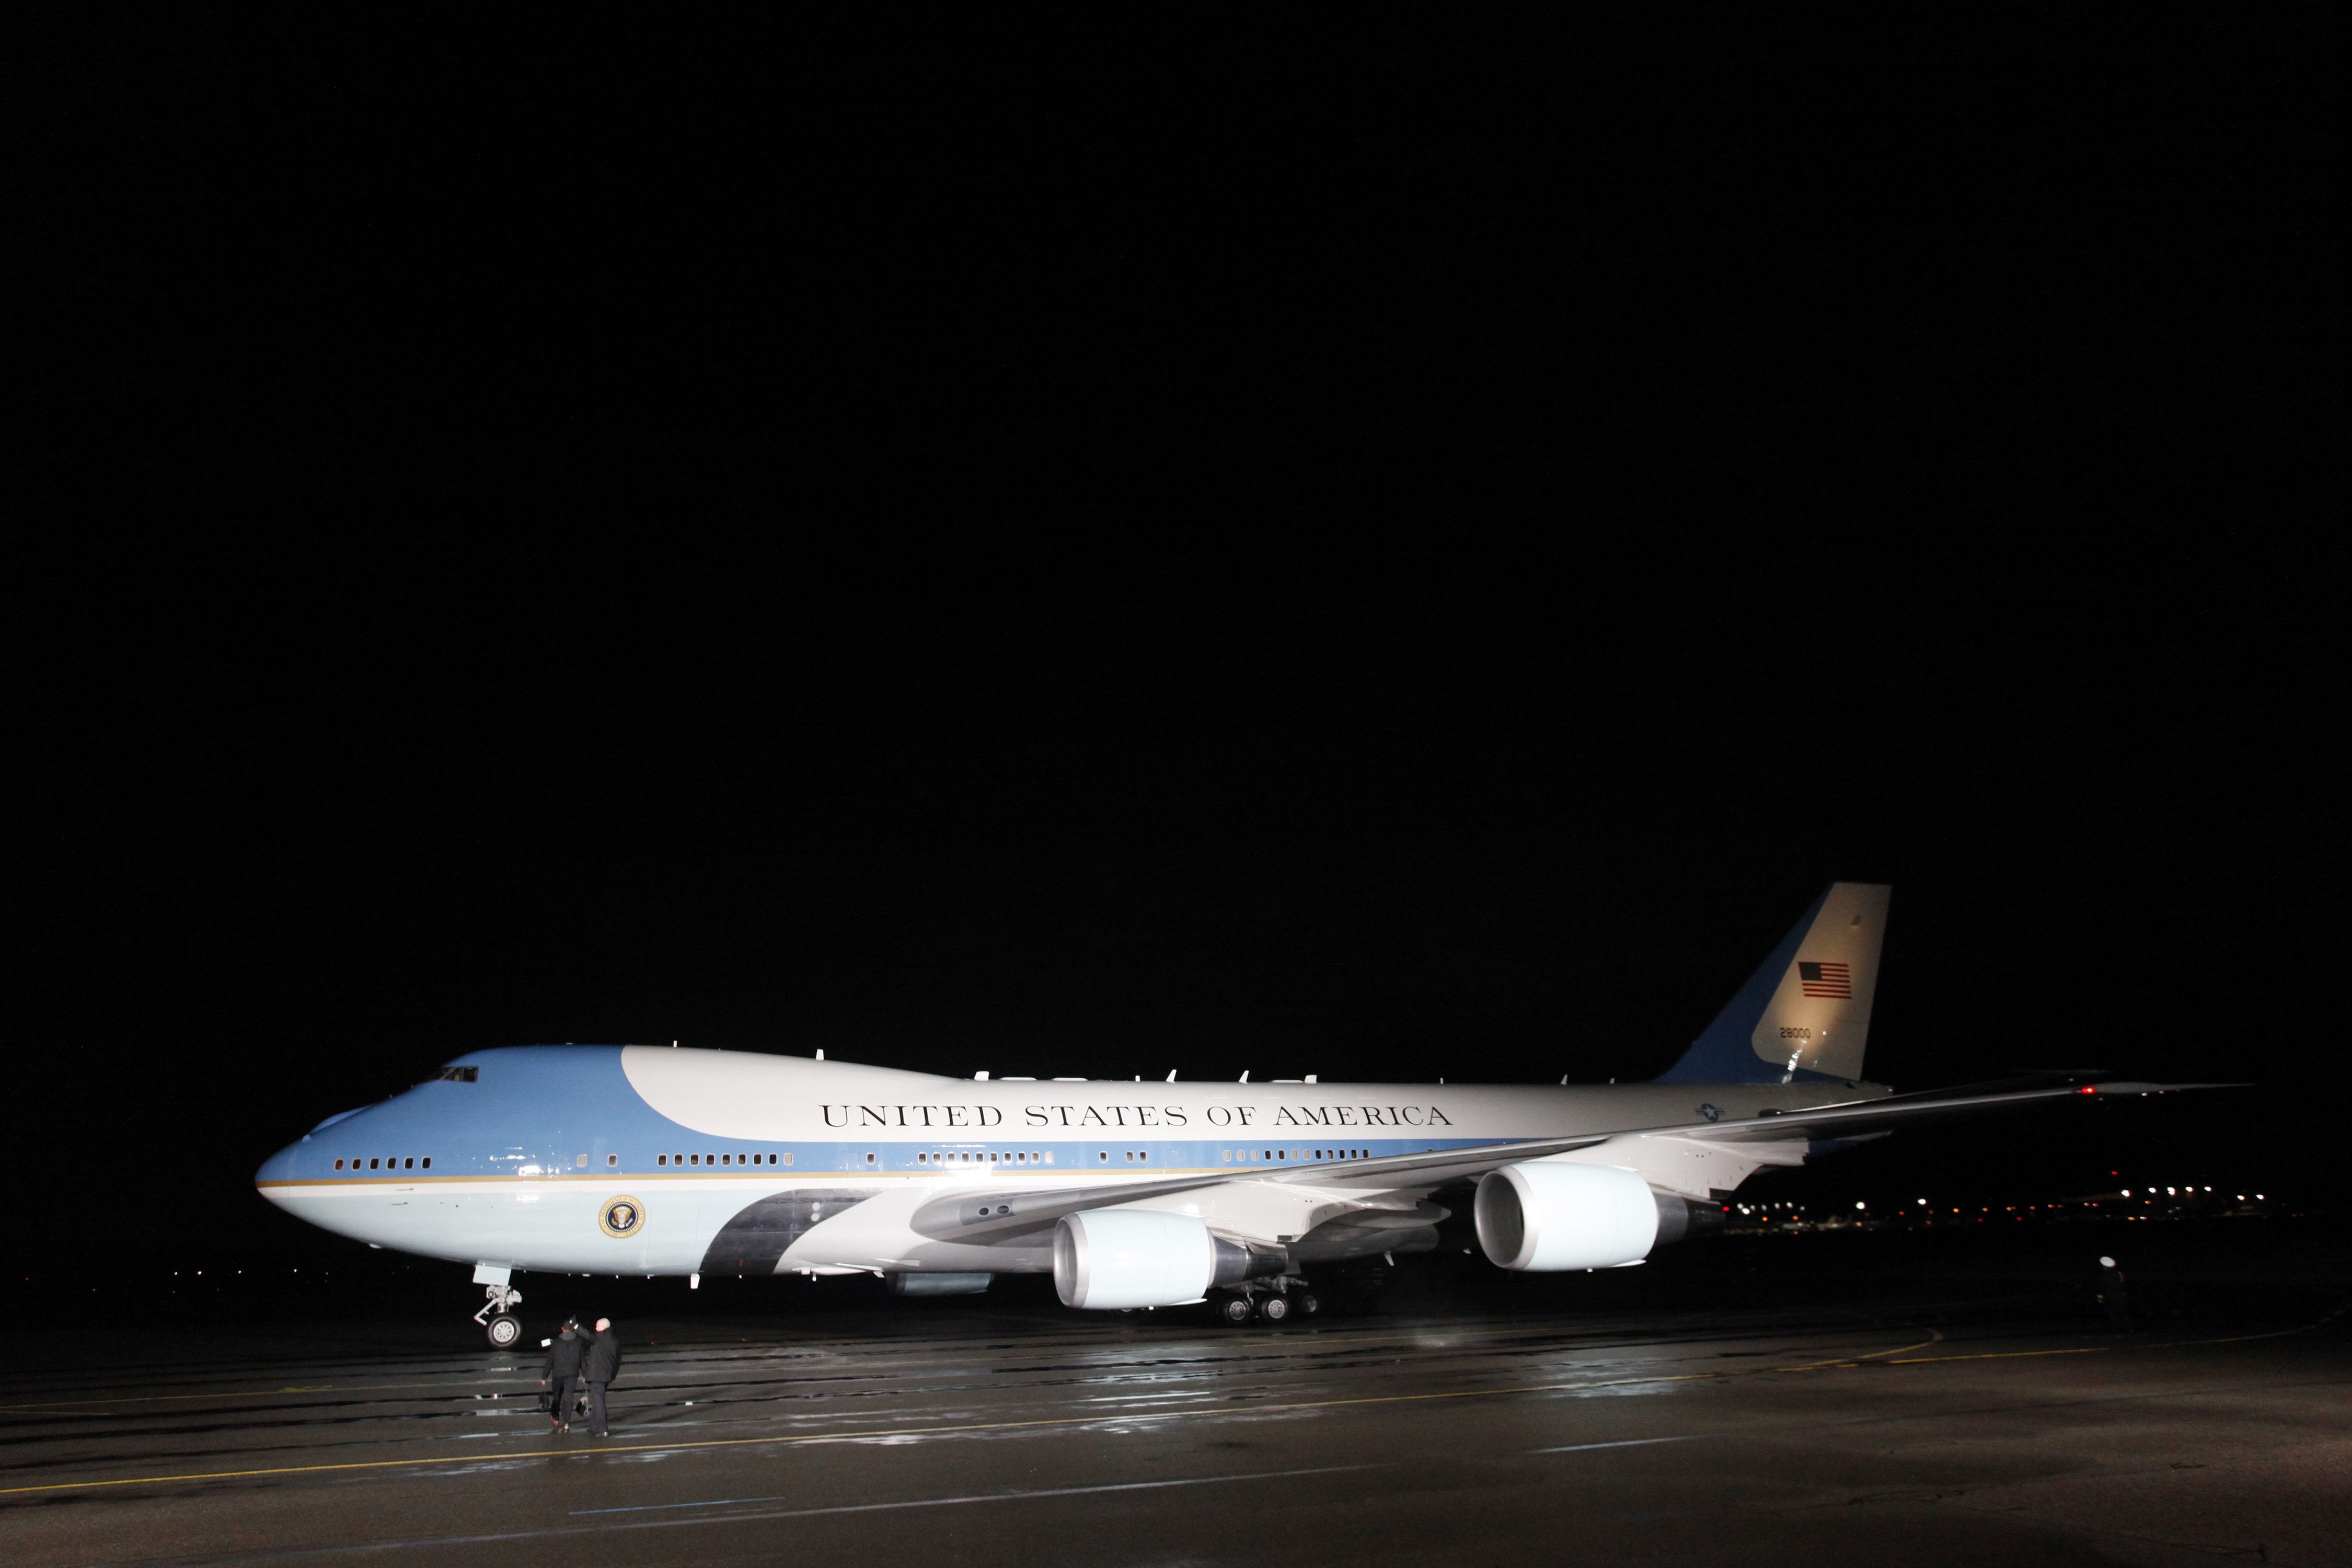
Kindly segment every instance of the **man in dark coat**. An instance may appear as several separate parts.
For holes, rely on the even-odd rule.
[[[600,1438],[608,1436],[605,1402],[607,1386],[616,1376],[622,1361],[621,1348],[609,1319],[598,1318],[593,1335],[587,1342],[583,1373],[588,1392],[592,1435]]]
[[[575,1321],[565,1320],[557,1337],[551,1344],[541,1384],[551,1389],[549,1411],[553,1430],[560,1434],[569,1432],[567,1403],[572,1384],[579,1377],[589,1343]]]

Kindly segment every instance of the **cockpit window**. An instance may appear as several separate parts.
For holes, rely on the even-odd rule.
[[[469,1065],[446,1067],[438,1076],[436,1081],[444,1081],[471,1083],[478,1081],[478,1067]]]

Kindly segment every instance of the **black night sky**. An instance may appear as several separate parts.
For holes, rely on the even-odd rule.
[[[1995,43],[1903,37],[1305,40],[929,38],[499,41],[205,33],[205,21],[78,23],[11,51],[17,330],[10,886],[13,1247],[34,1275],[319,1247],[251,1194],[253,1165],[310,1126],[489,1044],[625,1040],[803,1052],[950,1072],[1600,1081],[1661,1071],[1829,879],[1895,884],[1870,1076],[1910,1089],[2049,1068],[2259,1085],[2226,1097],[1927,1136],[1791,1180],[2071,1187],[2111,1158],[2324,1191],[2325,1155],[2278,1130],[2340,1100],[2341,790],[2340,258],[2315,50],[2272,18]]]

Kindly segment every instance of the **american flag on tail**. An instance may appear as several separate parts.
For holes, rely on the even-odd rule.
[[[1801,961],[1798,965],[1802,994],[1807,997],[1850,999],[1852,994],[1849,965],[1843,963],[1824,961]]]

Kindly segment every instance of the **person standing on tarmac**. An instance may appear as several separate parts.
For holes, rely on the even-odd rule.
[[[2096,1300],[2105,1311],[2111,1328],[2119,1332],[2129,1333],[2133,1327],[2128,1300],[2126,1279],[2116,1259],[2113,1257],[2102,1256],[2098,1260],[2100,1270]]]
[[[551,1389],[549,1412],[553,1431],[559,1435],[569,1432],[568,1405],[572,1384],[578,1380],[588,1344],[575,1320],[567,1319],[562,1325],[558,1338],[551,1342],[541,1382],[541,1386]]]
[[[593,1336],[587,1341],[583,1374],[587,1386],[592,1435],[597,1437],[607,1437],[606,1388],[616,1376],[622,1359],[621,1347],[608,1318],[597,1318]]]

